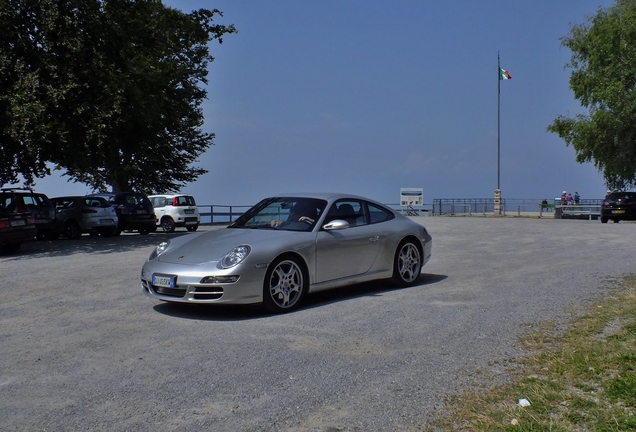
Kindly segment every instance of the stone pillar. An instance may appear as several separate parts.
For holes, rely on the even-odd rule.
[[[498,216],[501,215],[501,190],[497,188],[494,192],[494,215]]]

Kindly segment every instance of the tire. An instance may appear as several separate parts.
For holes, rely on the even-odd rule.
[[[140,229],[139,232],[140,235],[148,235],[150,231],[149,229]]]
[[[175,231],[175,224],[172,218],[168,217],[164,217],[161,221],[161,226],[164,231],[164,232],[171,233]]]
[[[190,226],[187,226],[187,230],[191,232],[193,232],[197,230],[198,229],[198,225],[194,225]]]
[[[70,220],[65,223],[64,228],[64,235],[69,239],[76,239],[80,237],[82,233],[78,223],[74,220]]]
[[[289,312],[295,309],[299,306],[306,295],[308,288],[308,276],[304,266],[298,258],[290,256],[282,256],[274,261],[269,267],[266,273],[264,283],[263,304],[268,311],[275,313],[284,313]]]
[[[601,222],[602,223],[606,223],[608,222],[608,218],[606,217],[602,217],[600,218]]]
[[[393,281],[396,285],[404,287],[415,285],[420,275],[422,267],[422,253],[417,244],[415,244],[413,240],[407,239],[401,242],[397,249],[394,259]]]
[[[100,233],[96,231],[90,231],[89,234],[92,237],[98,237]]]

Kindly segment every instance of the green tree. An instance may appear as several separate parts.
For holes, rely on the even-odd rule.
[[[570,61],[566,66],[573,69],[569,81],[575,97],[588,112],[571,118],[560,116],[548,127],[548,131],[556,133],[575,149],[577,163],[592,162],[603,175],[608,188],[619,190],[636,187],[636,0],[618,0],[614,6],[604,9],[600,9],[583,24],[572,26],[570,35],[561,39],[562,45],[570,49],[572,53]]]
[[[24,52],[14,53],[14,64],[28,64],[27,73],[7,64],[14,73],[3,110],[5,120],[16,130],[24,130],[21,135],[14,133],[0,144],[12,156],[13,168],[0,173],[0,181],[13,180],[18,172],[29,181],[46,173],[45,161],[51,162],[73,180],[83,182],[98,190],[175,191],[207,171],[191,165],[213,142],[214,135],[201,130],[204,121],[201,105],[207,94],[201,86],[207,84],[207,66],[212,59],[208,43],[216,39],[220,44],[224,35],[236,31],[233,26],[214,25],[214,17],[223,15],[217,10],[199,9],[188,14],[164,6],[160,0],[43,0],[36,2],[10,0],[2,12],[2,19],[13,25],[16,39],[29,41]],[[22,90],[29,104],[20,104],[19,91],[29,76],[33,76],[33,87]],[[29,28],[23,24],[27,17],[34,23]]]

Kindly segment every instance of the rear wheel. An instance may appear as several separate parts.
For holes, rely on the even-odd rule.
[[[175,231],[175,224],[172,218],[168,217],[166,217],[161,220],[161,226],[164,231],[164,232],[171,233]]]
[[[197,230],[198,229],[198,225],[194,225],[190,226],[187,226],[187,230],[191,232],[193,232]]]
[[[606,217],[601,217],[601,223],[606,223],[608,222],[608,218]]]
[[[422,267],[422,255],[418,247],[413,240],[407,239],[401,242],[397,249],[394,260],[393,280],[397,285],[406,287],[414,285],[420,275]]]
[[[67,238],[72,239],[76,239],[80,237],[81,235],[81,230],[78,223],[74,220],[70,220],[65,223],[64,228],[64,233]]]
[[[299,306],[306,294],[308,287],[308,277],[303,265],[297,257],[279,257],[270,266],[265,276],[263,297],[265,309],[275,313],[282,313],[291,311]]]

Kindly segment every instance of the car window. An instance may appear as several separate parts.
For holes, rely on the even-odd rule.
[[[353,227],[367,224],[366,223],[362,202],[358,200],[339,200],[332,204],[326,219],[325,222],[330,222],[335,219],[344,220],[349,223],[349,226]]]
[[[6,196],[4,199],[0,200],[0,208],[9,212],[16,212],[17,210],[17,200],[15,200],[13,196]]]
[[[234,223],[229,227],[236,228],[252,228],[275,229],[290,231],[311,231],[320,217],[326,206],[326,202],[323,200],[306,198],[271,198],[262,201],[244,214]]]
[[[367,203],[367,205],[369,216],[369,221],[371,224],[376,223],[383,222],[394,218],[393,212],[392,214],[389,210],[371,203]]]
[[[150,200],[155,208],[160,207],[165,207],[167,201],[165,197],[155,197]]]
[[[177,197],[177,205],[180,206],[196,206],[195,201],[193,197],[189,196],[181,196]]]
[[[23,195],[23,201],[26,205],[31,206],[43,206],[46,204],[41,196],[31,195]]]
[[[53,201],[55,205],[56,210],[61,209],[69,208],[73,208],[74,206],[74,200],[66,199],[55,199]]]

